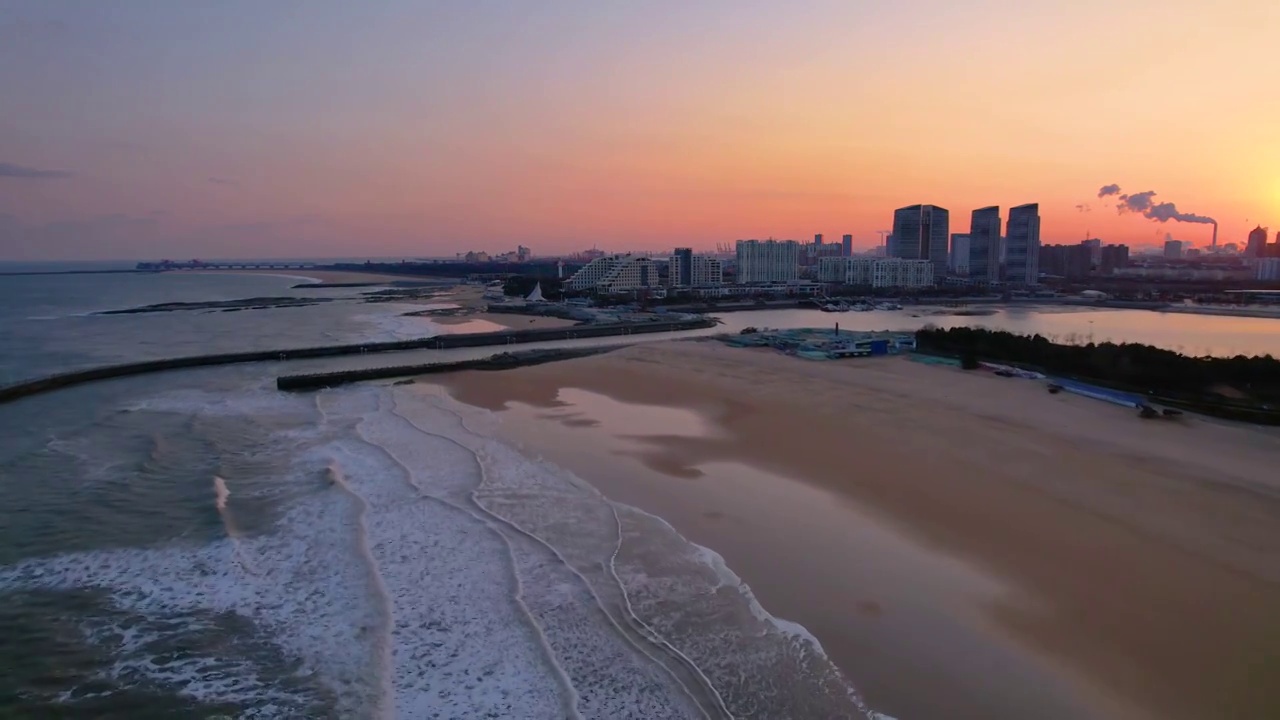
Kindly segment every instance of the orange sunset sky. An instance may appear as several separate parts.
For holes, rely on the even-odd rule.
[[[501,251],[522,243],[545,255],[596,246],[615,250],[705,247],[746,237],[855,236],[855,245],[873,246],[897,207],[923,201],[950,209],[953,232],[967,230],[969,211],[980,206],[1040,202],[1043,242],[1077,242],[1087,230],[1109,242],[1154,243],[1166,235],[1207,245],[1212,227],[1122,215],[1095,195],[1111,182],[1220,222],[1220,242],[1240,242],[1256,223],[1280,230],[1280,4],[1273,0],[1082,2],[1005,1],[597,2],[340,2],[100,3],[0,0],[0,259],[215,257],[433,256],[474,249]]]

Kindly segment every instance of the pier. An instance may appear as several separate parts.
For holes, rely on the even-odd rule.
[[[515,345],[538,342],[669,332],[711,328],[717,324],[712,318],[700,317],[658,321],[590,324],[566,327],[500,331],[483,333],[443,335],[411,340],[349,344],[328,346],[203,355],[145,361],[66,372],[0,387],[0,403],[10,402],[24,397],[91,382],[171,370],[257,362],[267,362],[413,350]]]
[[[427,374],[468,370],[502,370],[588,356],[615,350],[618,346],[599,348],[573,348],[532,350],[500,353],[489,357],[463,361],[356,369],[324,373],[286,376],[277,377],[277,389],[284,391],[301,391],[322,389],[361,381],[407,377]]]

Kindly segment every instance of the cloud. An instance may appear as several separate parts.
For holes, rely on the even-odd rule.
[[[1132,212],[1145,213],[1152,207],[1152,199],[1156,193],[1153,191],[1147,191],[1139,193],[1119,195],[1117,208],[1120,213]]]
[[[1151,206],[1144,214],[1148,218],[1163,222],[1174,220],[1181,222],[1207,224],[1216,224],[1215,220],[1211,217],[1189,213],[1180,213],[1173,203],[1163,202]]]
[[[0,161],[0,178],[33,179],[50,179],[71,177],[72,173],[60,170],[44,170]]]
[[[1215,218],[1197,214],[1180,212],[1173,202],[1154,202],[1155,191],[1147,191],[1130,194],[1122,194],[1119,185],[1113,184],[1101,187],[1098,194],[1099,198],[1111,195],[1117,195],[1117,210],[1120,214],[1137,213],[1148,219],[1163,223],[1172,220],[1180,222],[1217,225]]]
[[[212,176],[207,178],[207,182],[212,184],[234,188],[240,188],[240,182],[233,179]]]

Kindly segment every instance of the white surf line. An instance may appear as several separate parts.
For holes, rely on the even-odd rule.
[[[682,689],[707,720],[713,720],[700,701],[677,675],[643,646],[636,643],[611,614],[604,609],[604,605],[595,589],[582,573],[553,546],[537,535],[514,522],[484,507],[476,494],[476,490],[471,491],[472,502],[482,511],[515,531],[528,537],[549,550],[581,581],[604,615],[626,641],[664,670]],[[635,616],[625,592],[618,581],[628,613],[632,619],[649,631],[655,637],[646,637],[644,630],[635,630],[652,643],[661,644],[681,658],[706,684],[717,703],[718,709],[732,720],[734,716],[729,712],[719,692],[696,664]],[[423,430],[402,414],[395,413],[424,433],[447,440],[471,453],[481,473],[483,481],[487,484],[487,473],[475,450],[452,438]],[[436,403],[433,398],[431,404],[454,415],[465,432],[477,437],[484,437],[469,429],[460,413]]]
[[[589,581],[555,548],[541,538],[508,519],[487,509],[481,504],[476,496],[477,491],[473,489],[470,493],[470,500],[480,512],[513,531],[526,537],[551,552],[565,568],[579,579],[585,589],[593,598],[597,608],[625,641],[668,674],[682,690],[706,720],[712,720],[706,710],[685,683],[678,678],[664,663],[655,657],[644,647],[636,643],[605,608],[604,604]],[[479,471],[483,482],[487,482],[487,472],[475,451],[453,438],[425,430],[397,411],[396,415],[423,434],[445,440],[467,451],[471,456]],[[458,415],[450,409],[441,408],[433,403],[437,408]]]
[[[366,520],[368,505],[364,497],[350,487],[339,470],[331,465],[327,468],[335,486],[353,500],[359,509],[357,516],[357,543],[360,554],[364,557],[374,590],[378,597],[382,626],[379,630],[379,641],[377,650],[383,702],[377,715],[387,720],[395,718],[395,694],[390,678],[392,663],[390,648],[390,639],[394,623],[394,612],[389,594],[368,543],[368,532]]]
[[[243,547],[240,538],[240,534],[227,507],[227,502],[231,493],[224,478],[215,474],[213,478],[213,485],[215,496],[215,507],[222,521],[224,529],[231,544],[235,555],[244,571],[251,575],[260,576],[259,572]]]
[[[339,467],[331,460],[327,467],[329,478],[338,489],[348,495],[356,504],[358,509],[356,526],[358,530],[356,540],[359,553],[364,559],[374,593],[377,595],[381,621],[376,649],[382,702],[376,716],[387,720],[393,720],[396,716],[396,696],[392,679],[394,664],[391,651],[392,634],[395,626],[394,606],[377,562],[369,545],[366,517],[369,507],[365,498],[348,485]],[[325,411],[317,394],[316,406],[322,417],[322,422],[328,425],[329,415]]]
[[[624,584],[616,571],[616,559],[622,548],[623,540],[623,527],[615,504],[606,498],[604,502],[608,505],[615,520],[617,529],[617,544],[609,560],[609,570],[622,595],[628,614],[654,637],[656,642],[660,643],[685,662],[707,685],[713,694],[720,708],[731,720],[736,718],[728,708],[718,690],[712,682],[703,672],[692,659],[676,648],[663,636],[650,626],[635,613]]]
[[[431,493],[413,481],[412,470],[390,450],[366,437],[360,430],[363,419],[356,423],[356,432],[367,443],[380,451],[403,469],[407,484],[422,497],[464,514],[479,522],[501,539],[507,549],[513,581],[516,589],[514,599],[537,636],[545,657],[562,685],[568,705],[566,710],[572,720],[585,720],[579,709],[580,696],[570,677],[559,662],[544,629],[534,616],[524,599],[523,586],[516,568],[517,560],[510,539],[495,526],[491,519],[481,516],[444,498]],[[395,412],[393,407],[392,412],[416,429],[427,434],[407,419]],[[379,411],[385,410],[379,397]]]
[[[580,696],[568,675],[556,658],[544,630],[533,615],[523,598],[523,587],[515,568],[517,561],[509,539],[488,519],[481,516],[444,498],[436,496],[426,491],[410,480],[409,483],[423,499],[435,502],[451,510],[465,514],[480,523],[503,540],[507,550],[516,591],[514,599],[528,620],[539,641],[548,662],[560,681],[569,705],[566,709],[573,720],[585,720],[579,710]],[[393,453],[382,446],[365,438],[366,442],[380,450],[405,471],[406,475],[411,473],[410,469]]]

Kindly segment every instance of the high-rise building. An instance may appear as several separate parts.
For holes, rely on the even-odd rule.
[[[1091,264],[1096,267],[1100,265],[1101,259],[1102,240],[1097,238],[1089,238],[1080,243],[1089,248],[1090,252]]]
[[[959,276],[966,277],[970,274],[970,234],[952,233],[950,244],[950,271]]]
[[[1166,259],[1182,259],[1184,252],[1184,242],[1179,240],[1167,239],[1164,244],[1163,254]]]
[[[893,258],[929,260],[934,264],[934,277],[945,277],[948,264],[949,226],[949,214],[946,209],[931,205],[914,205],[895,210],[892,240],[887,253]]]
[[[823,245],[823,233],[817,233],[814,237],[814,245]]]
[[[670,286],[691,288],[716,286],[723,283],[723,270],[721,261],[717,258],[706,255],[695,255],[690,248],[676,248],[670,259],[668,281]]]
[[[669,284],[676,286],[689,287],[693,286],[692,276],[693,268],[693,250],[689,248],[675,248],[669,264]]]
[[[991,206],[972,211],[969,238],[969,278],[981,282],[993,283],[1001,280],[1000,268],[1001,264],[1000,250],[1001,222],[999,206]]]
[[[819,233],[815,238],[815,242],[800,245],[799,265],[803,268],[810,268],[818,265],[820,257],[839,257],[842,253],[842,246],[835,244],[826,244],[820,241],[822,237]]]
[[[1059,277],[1069,280],[1081,280],[1089,276],[1092,263],[1090,246],[1082,244],[1076,245],[1042,245],[1039,250],[1038,270],[1048,276]]]
[[[851,257],[853,254],[853,236],[850,234],[845,234],[842,238],[842,256],[847,257]]]
[[[1111,274],[1114,270],[1128,266],[1129,252],[1129,248],[1125,245],[1107,245],[1102,248],[1101,257],[1099,267],[1100,271],[1104,274]]]
[[[1038,281],[1038,269],[1040,238],[1040,217],[1038,213],[1038,204],[1030,203],[1010,208],[1006,234],[1006,281],[1014,284],[1027,285],[1035,285]]]
[[[1244,253],[1245,257],[1262,257],[1267,240],[1268,229],[1258,226],[1249,233],[1248,239]]]
[[[800,257],[800,244],[793,240],[782,241],[772,240],[752,240],[738,240],[736,247],[737,283],[755,283],[789,281],[797,280]]]

